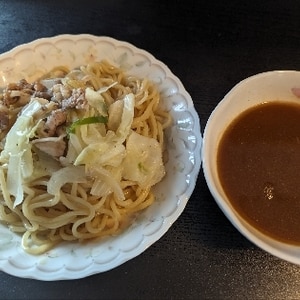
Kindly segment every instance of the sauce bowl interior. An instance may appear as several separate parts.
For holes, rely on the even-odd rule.
[[[216,107],[210,116],[204,129],[202,150],[203,168],[204,175],[209,189],[216,202],[225,215],[231,222],[243,235],[260,248],[282,259],[296,264],[300,264],[300,246],[296,246],[277,241],[265,235],[251,226],[239,216],[230,203],[223,190],[218,176],[217,167],[217,152],[220,139],[223,133],[231,121],[246,109],[265,102],[276,101],[281,101],[296,102],[300,104],[300,98],[293,93],[293,88],[300,88],[300,72],[296,71],[270,71],[249,77],[236,85],[223,99]]]

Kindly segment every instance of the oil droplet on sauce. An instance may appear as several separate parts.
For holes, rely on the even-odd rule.
[[[264,194],[266,199],[269,200],[273,199],[274,195],[274,186],[270,183],[266,183],[264,188],[263,191]]]

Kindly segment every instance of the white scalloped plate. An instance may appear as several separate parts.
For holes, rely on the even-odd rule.
[[[0,226],[0,270],[15,276],[43,280],[57,280],[82,278],[89,275],[106,271],[116,267],[140,254],[160,238],[170,227],[183,211],[194,189],[201,164],[200,152],[202,143],[199,118],[194,108],[192,100],[180,81],[169,69],[166,65],[154,58],[151,54],[128,43],[119,41],[108,37],[98,37],[85,34],[80,35],[62,35],[54,37],[40,39],[17,47],[6,53],[0,55],[0,86],[24,78],[31,82],[55,66],[63,64],[71,68],[94,61],[105,59],[126,69],[130,74],[142,77],[148,77],[158,85],[166,108],[172,115],[174,121],[172,126],[167,133],[169,160],[166,166],[167,173],[163,181],[158,184],[155,189],[157,200],[152,206],[144,211],[126,231],[119,235],[107,238],[97,242],[89,242],[84,244],[74,243],[63,243],[47,253],[37,256],[29,255],[22,250],[20,236],[11,232],[4,226]]]

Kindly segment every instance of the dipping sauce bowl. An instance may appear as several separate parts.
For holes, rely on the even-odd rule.
[[[300,188],[298,193],[297,189],[300,184],[300,71],[270,71],[255,75],[243,80],[230,90],[214,109],[207,122],[203,136],[202,154],[204,175],[209,189],[219,207],[234,226],[248,239],[257,246],[273,255],[290,262],[300,265]],[[227,142],[227,147],[222,144],[231,129],[231,137],[239,136],[234,140]],[[289,176],[284,175],[290,166],[292,170]],[[299,128],[297,116],[291,117],[299,111]],[[226,156],[222,155],[222,151],[227,151]],[[249,121],[243,123],[243,117]],[[257,169],[251,170],[252,165]],[[268,110],[272,106],[277,108]],[[299,143],[299,152],[296,150]]]

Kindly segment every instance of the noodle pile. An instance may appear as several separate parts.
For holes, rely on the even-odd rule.
[[[169,114],[160,107],[160,95],[156,87],[151,81],[127,75],[124,71],[105,61],[101,61],[71,70],[61,67],[56,68],[35,83],[30,84],[25,81],[7,86],[0,97],[0,137],[1,141],[0,170],[0,220],[13,231],[22,234],[22,245],[25,251],[32,254],[44,253],[62,241],[79,241],[117,234],[128,225],[136,213],[150,206],[156,200],[150,188],[162,179],[165,173],[162,156],[164,149],[164,129],[170,125],[171,119]]]

